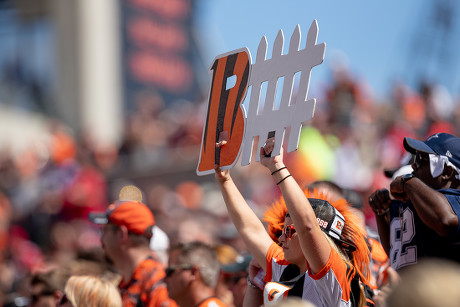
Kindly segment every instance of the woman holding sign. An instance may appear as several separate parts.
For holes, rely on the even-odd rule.
[[[228,171],[223,171],[217,166],[215,167],[216,177],[229,213],[238,231],[256,260],[266,272],[264,292],[264,304],[268,306],[288,296],[299,296],[319,306],[373,306],[368,279],[369,250],[365,242],[362,229],[346,206],[341,206],[341,212],[319,196],[314,198],[304,192],[290,174],[283,162],[283,150],[277,157],[270,157],[274,144],[274,139],[268,139],[260,154],[261,163],[268,168],[282,193],[287,210],[282,234],[278,239],[279,244],[271,239],[262,223],[246,202],[233,181]],[[222,142],[215,146],[225,146]]]

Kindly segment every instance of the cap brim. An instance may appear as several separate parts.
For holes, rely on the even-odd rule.
[[[241,260],[236,262],[221,266],[222,271],[228,273],[234,273],[242,271],[247,271],[249,266],[250,261],[253,259],[253,255],[245,255],[247,256],[243,256]]]
[[[107,213],[99,213],[91,212],[93,213],[89,213],[88,218],[90,221],[96,224],[101,224],[99,225],[107,224],[108,222],[108,220]]]
[[[388,178],[392,178],[393,174],[398,170],[398,168],[395,168],[391,169],[384,169],[384,175]]]
[[[349,252],[353,252],[356,251],[356,246],[351,243],[345,241],[340,239],[336,239],[341,245],[343,247],[349,251]]]
[[[356,246],[351,243],[345,241],[340,238],[338,234],[337,234],[332,231],[327,231],[322,228],[321,228],[327,235],[337,243],[341,245],[342,247],[346,249],[350,252],[354,252],[356,250]]]
[[[427,145],[424,142],[417,140],[405,137],[403,143],[405,150],[415,155],[416,151],[423,152],[431,154],[436,154],[436,152],[434,151]]]
[[[233,273],[247,270],[247,266],[246,268],[243,264],[236,263],[231,264],[225,265],[221,267],[222,271],[226,273]]]

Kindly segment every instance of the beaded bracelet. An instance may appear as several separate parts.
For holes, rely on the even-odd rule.
[[[283,167],[282,167],[279,169],[272,172],[271,175],[273,175],[278,172],[282,170],[288,168],[285,166]]]
[[[247,276],[247,282],[248,286],[250,286],[252,288],[262,290],[250,280],[249,276]]]
[[[279,181],[277,184],[278,185],[283,182],[283,181],[289,177],[293,176],[289,174],[290,175],[288,175]]]

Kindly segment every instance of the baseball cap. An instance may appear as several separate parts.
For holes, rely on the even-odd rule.
[[[222,271],[226,273],[235,273],[243,271],[247,271],[249,266],[250,261],[253,259],[253,256],[249,254],[245,255],[238,255],[236,259],[233,263],[226,264],[221,266]]]
[[[152,238],[152,228],[155,224],[155,222],[153,214],[145,204],[135,201],[117,201],[109,206],[106,212],[93,212],[89,214],[89,220],[96,224],[104,224],[111,223],[120,226],[125,226],[129,232],[140,235],[143,235],[149,238]]]
[[[334,239],[341,243],[342,246],[346,248],[350,251],[356,250],[356,247],[352,244],[348,242],[342,240],[342,231],[345,224],[345,220],[342,214],[333,206],[329,202],[325,200],[313,198],[308,198],[317,218],[318,223],[320,227],[323,231]]]
[[[460,169],[460,138],[450,134],[446,133],[437,133],[427,138],[425,141],[421,141],[405,137],[403,143],[405,150],[413,154],[417,151],[426,153],[430,154],[434,154],[447,157],[448,161],[454,165],[458,169]]]

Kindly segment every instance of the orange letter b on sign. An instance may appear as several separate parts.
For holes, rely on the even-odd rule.
[[[236,162],[239,155],[244,134],[245,117],[242,110],[241,104],[246,94],[247,86],[249,77],[250,65],[249,53],[244,48],[217,57],[214,62],[211,68],[213,75],[209,98],[207,116],[202,139],[199,163],[197,169],[197,175],[204,175],[214,172],[214,165],[217,164],[223,169],[231,168]],[[226,137],[227,144],[217,149],[216,145],[222,132]],[[236,76],[236,81],[234,87],[228,88],[227,81],[231,76]]]

